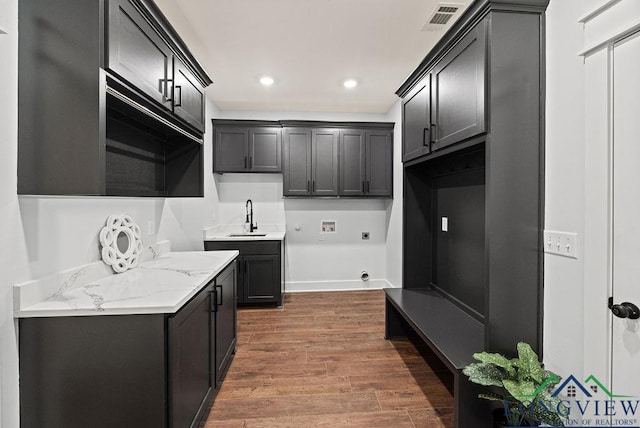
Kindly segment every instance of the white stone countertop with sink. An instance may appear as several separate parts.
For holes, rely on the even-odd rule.
[[[152,250],[154,254],[135,268],[119,274],[114,274],[112,270],[101,261],[92,263],[52,275],[45,278],[14,285],[14,318],[43,317],[173,313],[174,313],[193,297],[238,256],[238,251],[159,252]]]
[[[285,234],[286,227],[283,225],[260,225],[256,231],[250,233],[245,230],[244,225],[238,224],[231,224],[229,225],[221,225],[208,228],[203,231],[203,237],[205,241],[275,241],[273,240],[281,241],[285,239]]]

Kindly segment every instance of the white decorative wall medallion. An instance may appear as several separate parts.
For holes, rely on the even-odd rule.
[[[101,252],[103,262],[111,266],[116,273],[121,273],[138,265],[139,257],[142,252],[141,229],[132,219],[130,215],[124,214],[112,215],[108,217],[105,227],[101,231],[99,237],[102,248]]]

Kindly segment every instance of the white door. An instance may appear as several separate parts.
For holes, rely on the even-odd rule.
[[[613,141],[612,188],[613,193],[612,228],[612,248],[613,252],[612,277],[613,303],[618,305],[624,302],[630,302],[640,306],[640,32],[614,44],[612,52],[612,91],[612,128]],[[640,319],[621,318],[612,314],[612,373],[611,394],[640,396]],[[625,312],[616,307],[618,312]]]

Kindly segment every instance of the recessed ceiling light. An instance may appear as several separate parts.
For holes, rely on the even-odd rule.
[[[356,80],[352,79],[348,79],[343,82],[344,87],[351,89],[356,87],[358,83]]]
[[[274,80],[272,77],[268,76],[262,76],[259,81],[260,81],[261,84],[265,86],[269,86],[273,85],[274,81]]]

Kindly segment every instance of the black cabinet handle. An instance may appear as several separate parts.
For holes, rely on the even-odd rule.
[[[362,181],[362,191],[364,194],[365,190],[365,181]]]
[[[424,128],[423,133],[423,146],[428,146],[430,143],[430,137],[431,136],[427,137],[427,134],[430,134],[430,132],[429,128]]]
[[[213,288],[215,289],[209,292],[210,296],[210,311],[215,313],[216,311],[217,313],[217,305],[218,307],[217,300],[218,300],[217,297],[216,289],[218,288]]]
[[[223,294],[222,285],[217,285],[215,286],[216,294],[216,306],[222,306],[223,304]],[[219,289],[219,294],[218,292]]]
[[[247,166],[247,158],[245,155],[244,160],[244,167],[246,170]]]
[[[366,190],[367,194],[370,190],[370,183],[371,182],[367,181]]]
[[[309,192],[310,188],[310,182],[311,181],[307,180],[307,184],[306,189],[307,193]]]
[[[177,85],[174,88],[174,99],[176,100],[174,104],[175,107],[180,107],[181,105],[181,98],[182,100],[181,93],[181,86]]]
[[[432,144],[436,143],[436,137],[435,139],[436,130],[436,126],[435,124],[431,124],[430,127],[430,134],[429,143]]]

